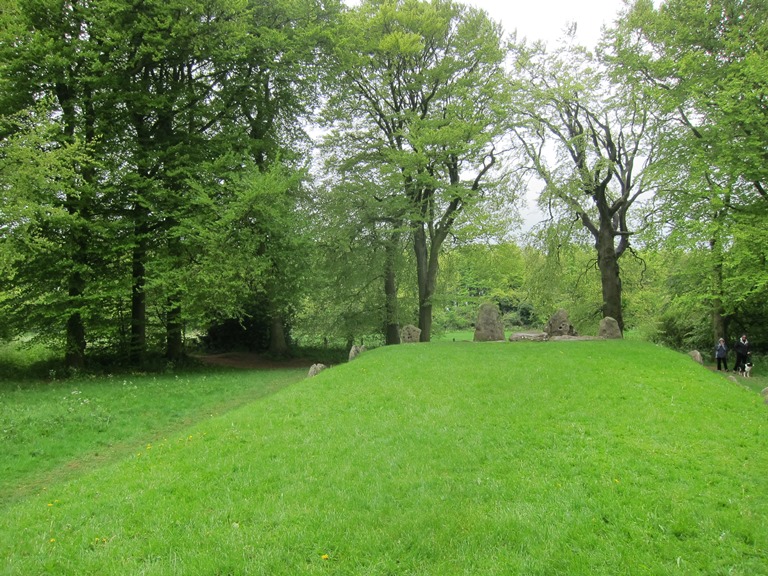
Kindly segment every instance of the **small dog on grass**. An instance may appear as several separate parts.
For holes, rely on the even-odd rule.
[[[748,363],[745,363],[744,368],[742,374],[745,377],[751,377],[751,373],[753,366],[754,365],[750,362],[746,362]]]

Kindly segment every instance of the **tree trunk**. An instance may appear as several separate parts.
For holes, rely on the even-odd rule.
[[[146,272],[145,264],[147,256],[146,219],[146,209],[138,205],[132,210],[135,224],[134,231],[135,238],[132,253],[132,278],[131,301],[131,330],[129,350],[129,361],[132,366],[142,367],[145,361],[146,345],[146,296],[145,292]]]
[[[417,224],[414,233],[414,248],[416,259],[417,272],[418,294],[419,299],[418,304],[420,336],[420,342],[429,342],[431,337],[432,310],[431,295],[429,292],[429,256],[426,235],[423,224]]]
[[[272,315],[269,333],[269,353],[274,356],[288,356],[290,352],[288,348],[288,341],[285,336],[285,326],[282,314],[274,313]]]
[[[729,341],[727,333],[726,319],[724,315],[723,295],[723,258],[721,245],[716,238],[710,239],[710,248],[712,252],[714,264],[712,271],[712,318],[713,342],[717,342],[721,337]]]
[[[712,341],[716,342],[722,337],[726,342],[730,341],[727,332],[727,321],[723,303],[725,295],[723,291],[723,266],[724,258],[722,241],[720,242],[722,231],[728,210],[726,207],[730,205],[731,197],[730,189],[727,189],[722,199],[722,205],[715,207],[713,215],[714,230],[709,242],[713,265],[712,270],[712,285],[711,289],[712,303]]]
[[[183,359],[183,327],[181,306],[178,302],[178,299],[174,296],[169,303],[169,309],[167,313],[166,336],[166,357],[170,362],[177,363]]]
[[[611,317],[616,320],[622,333],[624,328],[622,308],[622,289],[618,259],[615,248],[613,230],[610,225],[601,225],[598,234],[596,249],[598,253],[598,266],[600,271],[603,301],[602,310],[603,317]]]
[[[66,326],[66,340],[65,365],[69,368],[81,369],[85,362],[86,339],[84,322],[80,309],[83,304],[83,297],[85,293],[86,283],[81,270],[88,265],[88,234],[85,222],[75,222],[70,232],[71,237],[68,242],[68,250],[74,266],[69,273],[68,284],[69,307],[74,310],[68,316]],[[87,192],[81,191],[81,195],[68,196],[67,200],[68,210],[70,214],[83,220],[88,217],[87,211],[82,204],[86,203]]]
[[[385,344],[390,345],[399,344],[400,340],[399,311],[398,306],[395,262],[397,247],[396,239],[390,239],[386,246],[386,258],[384,280],[385,306]]]
[[[416,256],[418,289],[419,293],[419,328],[421,329],[420,342],[429,342],[431,338],[433,303],[432,301],[436,290],[439,267],[438,256],[444,237],[434,237],[429,244],[423,224],[419,223],[415,226],[414,239],[414,248]]]
[[[275,356],[289,356],[289,348],[287,343],[282,315],[276,313],[272,315],[271,322],[270,338],[269,353]]]
[[[86,282],[80,270],[88,265],[87,251],[88,247],[86,225],[82,223],[75,223],[70,231],[69,250],[71,259],[74,264],[73,269],[69,272],[68,285],[69,307],[74,310],[69,314],[66,324],[66,336],[65,367],[79,369],[83,368],[85,363],[86,333],[84,321],[80,310],[86,287]],[[87,212],[80,204],[86,202],[87,193],[83,191],[77,198],[68,197],[67,201],[69,213],[82,219],[87,218]]]
[[[72,222],[67,241],[67,251],[74,265],[67,280],[68,286],[68,307],[73,310],[68,316],[66,324],[66,336],[65,367],[77,369],[82,368],[85,363],[86,338],[84,321],[80,311],[86,283],[81,270],[88,265],[87,252],[89,246],[87,224],[89,217],[89,192],[87,188],[94,180],[93,169],[86,167],[75,167],[76,172],[79,168],[83,183],[72,182],[71,187],[78,192],[67,192],[65,200],[65,206]],[[77,103],[77,83],[73,81],[73,86],[65,82],[56,84],[55,88],[57,97],[62,108],[64,140],[69,144],[74,143],[77,130],[77,105],[85,107],[85,140],[89,143],[93,140],[92,121],[93,107],[88,103],[87,90],[84,90],[84,100]]]

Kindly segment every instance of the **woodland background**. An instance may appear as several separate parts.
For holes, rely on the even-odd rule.
[[[625,332],[675,348],[711,351],[717,338],[748,334],[757,353],[768,347],[768,57],[768,3],[758,1],[636,0],[618,15],[596,51],[580,47],[567,32],[554,48],[516,41],[482,11],[448,0],[367,0],[352,9],[335,0],[0,0],[0,339],[50,345],[72,371],[103,364],[145,368],[159,362],[180,363],[191,349],[268,351],[275,355],[295,354],[297,347],[396,343],[401,325],[418,324],[424,341],[443,332],[471,328],[480,302],[497,302],[509,328],[541,325],[557,308],[566,308],[580,333],[595,333],[602,316],[616,317]],[[547,218],[539,222],[523,221],[524,201],[536,202]]]

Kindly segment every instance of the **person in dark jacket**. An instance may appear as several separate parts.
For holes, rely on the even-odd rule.
[[[717,361],[717,370],[723,370],[728,371],[727,364],[727,347],[724,338],[720,338],[715,349],[715,357]]]
[[[737,372],[743,372],[746,364],[749,360],[749,355],[751,354],[746,334],[744,334],[736,343],[734,347],[736,354],[736,363],[734,369]]]

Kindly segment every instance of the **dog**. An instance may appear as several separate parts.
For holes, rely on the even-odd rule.
[[[742,374],[745,378],[751,377],[751,373],[753,366],[754,365],[750,362],[746,362],[748,363],[745,363],[744,368]]]

